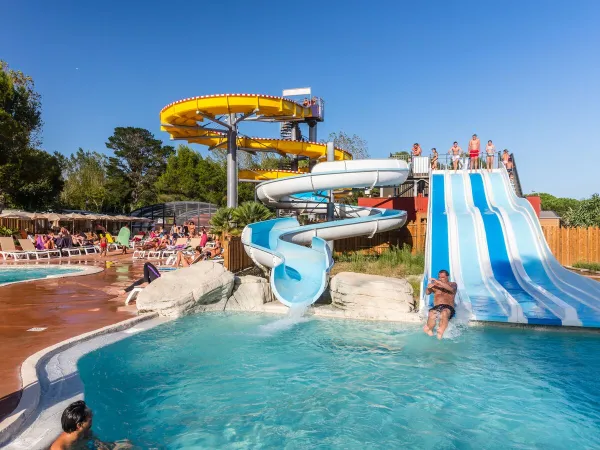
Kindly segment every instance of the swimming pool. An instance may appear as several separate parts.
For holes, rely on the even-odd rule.
[[[598,383],[600,334],[549,332],[530,329],[483,327],[468,328],[454,339],[441,341],[425,336],[419,328],[406,325],[311,319],[294,324],[268,316],[211,314],[188,317],[162,325],[88,354],[78,362],[86,400],[95,413],[93,429],[100,438],[108,441],[126,438],[142,448],[402,448],[600,448],[600,387]]]
[[[81,272],[86,269],[69,266],[71,267],[57,266],[15,266],[13,267],[0,267],[0,286],[4,284],[31,280],[36,279],[41,279],[49,277],[63,276],[68,274],[72,274],[77,272]]]

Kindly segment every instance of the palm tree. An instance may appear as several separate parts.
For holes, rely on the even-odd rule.
[[[240,229],[251,223],[268,220],[274,217],[274,214],[266,207],[262,204],[257,202],[245,202],[233,210],[232,216],[233,220]]]
[[[235,228],[233,224],[233,219],[232,215],[234,208],[222,207],[216,211],[216,212],[209,221],[212,227],[211,231],[215,233],[220,235],[231,232]]]

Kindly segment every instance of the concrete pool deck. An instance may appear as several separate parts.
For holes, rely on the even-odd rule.
[[[20,366],[31,355],[52,345],[87,332],[131,318],[137,314],[136,305],[124,306],[125,295],[119,295],[118,291],[135,279],[141,277],[143,262],[132,263],[131,253],[125,255],[115,252],[104,258],[94,255],[57,259],[46,261],[29,261],[21,263],[3,263],[0,267],[23,265],[69,264],[105,268],[101,273],[73,277],[44,279],[0,286],[0,341],[2,345],[2,357],[0,361],[0,422],[9,415],[17,406],[21,397],[21,387]]]

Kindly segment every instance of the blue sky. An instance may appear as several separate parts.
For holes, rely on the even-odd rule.
[[[107,152],[104,144],[116,125],[145,127],[167,142],[169,136],[159,131],[159,109],[180,98],[213,93],[238,92],[280,95],[283,88],[311,86],[314,93],[326,99],[326,122],[319,127],[319,139],[338,129],[367,139],[372,157],[385,157],[418,141],[427,152],[433,147],[446,151],[455,139],[465,148],[472,133],[514,152],[525,192],[537,191],[580,198],[600,191],[597,129],[600,122],[600,1],[402,1],[376,2],[334,1],[312,2],[257,1],[199,2],[46,1],[9,2],[3,6],[3,25],[0,29],[0,58],[34,77],[37,89],[43,95],[44,149],[68,154],[80,148]],[[267,124],[240,128],[244,134],[275,136],[279,127]]]

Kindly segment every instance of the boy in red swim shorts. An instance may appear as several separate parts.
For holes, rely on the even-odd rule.
[[[472,138],[469,143],[469,156],[470,160],[469,167],[470,170],[474,170],[478,169],[478,163],[480,151],[480,141],[476,134],[473,134]]]

